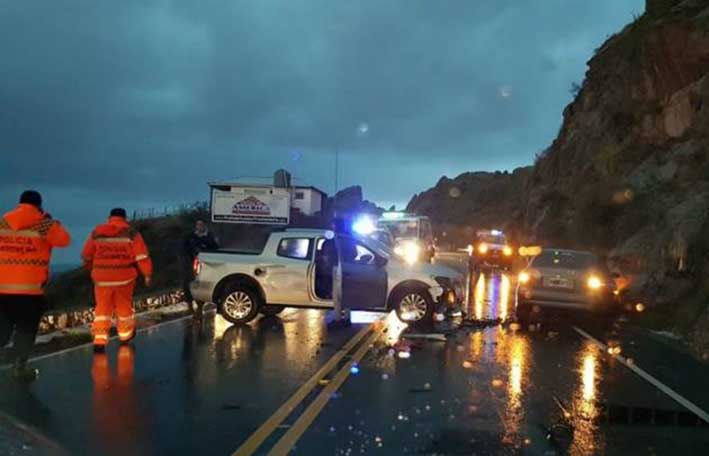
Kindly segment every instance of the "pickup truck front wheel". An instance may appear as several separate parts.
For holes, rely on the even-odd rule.
[[[237,324],[247,323],[252,320],[258,315],[260,303],[257,293],[247,286],[240,284],[235,284],[227,286],[220,302],[220,313],[224,318],[232,323]]]
[[[431,320],[434,309],[434,304],[427,290],[415,288],[411,289],[403,290],[397,294],[394,300],[394,308],[399,319],[406,323],[414,324]]]

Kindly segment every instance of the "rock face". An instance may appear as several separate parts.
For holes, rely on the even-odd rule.
[[[562,129],[553,144],[540,156],[524,181],[524,189],[517,195],[466,194],[467,202],[451,203],[445,191],[453,181],[444,179],[433,189],[414,198],[410,206],[444,222],[455,221],[461,206],[466,221],[487,217],[496,207],[518,209],[521,215],[511,218],[531,240],[562,246],[590,248],[605,254],[629,273],[638,276],[637,284],[644,287],[646,277],[657,289],[651,295],[652,305],[677,307],[674,323],[694,335],[698,345],[706,344],[709,337],[699,336],[708,330],[709,274],[709,178],[709,3],[705,0],[647,0],[647,12],[602,45],[589,62],[585,80],[575,100],[565,109]],[[688,286],[662,286],[679,282]],[[493,185],[488,191],[498,192]]]
[[[607,41],[590,61],[586,79],[575,101],[566,108],[561,133],[546,153],[538,160],[529,183],[525,214],[526,231],[536,239],[571,245],[591,246],[621,260],[628,257],[641,258],[643,266],[666,273],[703,268],[704,252],[699,247],[709,208],[709,30],[709,4],[705,1],[648,1],[648,12]]]
[[[664,15],[669,13],[673,7],[681,3],[683,0],[646,0],[646,11],[648,15],[652,17],[656,17]]]

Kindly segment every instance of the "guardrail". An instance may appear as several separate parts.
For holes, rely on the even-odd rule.
[[[70,328],[82,326],[89,324],[93,321],[94,315],[94,308],[74,308],[72,309],[64,309],[47,312],[42,318],[39,328],[39,334],[45,334]],[[134,308],[136,313],[152,310],[182,302],[183,298],[183,291],[173,289],[148,295],[136,297],[134,300]]]

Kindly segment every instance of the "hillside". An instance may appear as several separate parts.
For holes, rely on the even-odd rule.
[[[149,249],[155,267],[154,282],[150,290],[161,290],[173,288],[180,286],[180,266],[178,258],[183,239],[192,229],[196,220],[200,218],[208,220],[208,213],[205,208],[186,211],[175,215],[135,221],[131,223],[143,236]],[[77,269],[60,274],[51,281],[46,292],[52,308],[86,307],[93,304],[93,287],[88,272],[81,269]],[[148,292],[139,280],[136,295]]]
[[[524,212],[524,191],[532,171],[531,167],[515,169],[512,173],[504,172],[489,173],[485,172],[472,172],[462,174],[452,179],[445,177],[441,178],[435,187],[413,197],[405,210],[411,212],[428,215],[437,227],[437,232],[448,242],[462,247],[470,243],[475,230],[495,227],[504,228],[515,236],[520,219]]]
[[[507,222],[519,226],[529,240],[563,246],[591,248],[606,255],[624,271],[635,278],[635,285],[655,309],[654,315],[663,315],[677,329],[691,335],[696,347],[709,351],[709,310],[709,242],[706,238],[709,202],[709,3],[705,0],[648,0],[648,11],[602,45],[589,62],[585,80],[575,100],[565,109],[562,127],[555,141],[536,161],[522,190],[503,195],[472,192],[470,201],[452,204],[445,190],[448,180],[444,180],[423,195],[434,196],[422,204],[420,194],[409,205],[446,223],[459,218],[458,207],[479,209],[482,220],[498,208],[519,208]],[[467,221],[476,217],[468,211],[464,214]],[[465,181],[469,173],[455,178]]]

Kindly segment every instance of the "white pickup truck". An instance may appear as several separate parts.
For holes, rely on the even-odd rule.
[[[408,264],[397,258],[383,245],[373,240],[335,233],[322,229],[287,229],[271,233],[261,252],[253,252],[224,250],[200,253],[194,264],[195,279],[191,284],[191,291],[196,300],[215,303],[222,316],[233,323],[246,323],[260,314],[277,314],[286,307],[332,309],[334,273],[339,265],[341,272],[343,306],[352,309],[379,311],[395,310],[401,321],[413,323],[430,319],[436,305],[452,305],[464,297],[464,278],[462,274],[444,266],[425,263]]]

